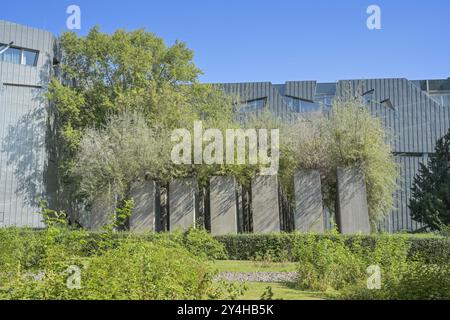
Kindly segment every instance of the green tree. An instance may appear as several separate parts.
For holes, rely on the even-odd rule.
[[[333,212],[337,191],[336,171],[338,167],[361,165],[366,179],[369,213],[372,229],[376,230],[379,222],[390,213],[393,207],[393,195],[397,188],[396,179],[398,175],[397,167],[389,144],[388,133],[384,128],[380,119],[372,115],[361,98],[361,93],[357,92],[336,98],[327,117],[321,112],[311,114],[306,118],[302,118],[288,126],[284,126],[281,138],[281,146],[282,156],[280,160],[280,170],[281,180],[291,198],[293,193],[293,176],[297,170],[314,169],[321,171],[324,201],[327,207]],[[352,87],[346,90],[351,91]]]
[[[57,162],[58,195],[59,207],[69,211],[86,194],[80,191],[80,176],[73,175],[79,156],[80,144],[93,129],[100,131],[116,116],[126,113],[138,112],[144,118],[144,122],[152,129],[153,136],[161,136],[160,132],[174,128],[192,127],[193,120],[202,119],[224,125],[233,121],[233,105],[223,92],[210,85],[203,85],[198,82],[198,77],[202,72],[193,64],[193,53],[182,41],[170,46],[165,45],[164,41],[153,34],[142,30],[127,32],[121,29],[111,35],[102,32],[95,26],[86,37],[79,37],[73,33],[64,33],[59,39],[62,55],[59,73],[60,77],[54,79],[49,86],[48,95],[54,109],[53,126],[52,131],[55,139],[52,151]]]
[[[444,226],[450,226],[450,129],[447,134],[438,140],[435,148],[435,152],[430,158],[427,165],[423,164],[420,165],[419,172],[415,178],[412,190],[412,198],[409,206],[411,211],[411,215],[414,220],[424,223],[433,230],[439,230]]]

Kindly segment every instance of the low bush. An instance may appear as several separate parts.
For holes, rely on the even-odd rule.
[[[366,271],[373,265],[380,270],[383,275],[388,277],[395,274],[407,267],[409,247],[405,239],[398,239],[391,237],[385,237],[376,242],[375,247],[363,246],[362,238],[355,237],[350,245],[346,244],[343,238],[338,237],[335,239],[326,238],[318,239],[313,236],[308,236],[300,243],[295,247],[295,252],[298,262],[298,270],[299,274],[298,285],[303,289],[317,290],[324,291],[331,290],[336,291],[359,285],[361,281],[367,281],[368,276]]]
[[[150,242],[142,240],[122,241],[119,246],[87,260],[75,257],[57,258],[53,256],[51,260],[46,260],[40,274],[30,274],[19,266],[7,294],[9,299],[61,299],[102,300],[121,299],[134,300],[163,299],[203,299],[220,297],[221,293],[213,282],[214,271],[200,258],[192,254],[183,247],[167,246],[165,242]],[[80,271],[80,287],[68,287],[67,282],[71,280],[67,273],[72,266],[77,266]]]
[[[298,235],[294,234],[281,233],[279,234],[269,234],[265,235],[257,234],[244,234],[234,235],[216,236],[215,239],[219,242],[224,245],[228,258],[232,260],[257,260],[261,257],[266,257],[270,254],[272,261],[276,262],[284,259],[292,261],[292,249],[293,245],[298,238]]]
[[[333,239],[317,239],[313,236],[306,236],[300,241],[294,249],[294,254],[298,263],[298,286],[302,289],[306,289],[316,291],[326,291],[330,289],[337,290],[342,289],[343,287],[352,283],[362,275],[364,263],[360,256],[355,254],[351,251],[350,247],[346,245],[342,238]]]
[[[224,245],[212,237],[210,233],[203,229],[195,229],[191,228],[185,232],[176,231],[176,232],[164,235],[171,241],[173,241],[185,247],[188,251],[197,256],[201,256],[207,259],[214,260],[222,260],[227,259],[227,256]]]
[[[292,261],[296,261],[298,274],[297,286],[304,290],[323,291],[328,293],[329,297],[343,299],[450,299],[450,242],[448,238],[430,235],[409,235],[405,234],[389,235],[384,234],[365,236],[360,235],[346,236],[334,233],[319,235],[293,233],[288,234],[220,236],[215,238],[224,244],[230,258],[239,260],[244,259],[251,259],[269,255],[272,260],[283,260],[287,256]],[[370,287],[369,285],[375,270],[380,272],[379,287]]]
[[[339,299],[374,300],[446,300],[450,299],[450,264],[427,264],[422,261],[409,261],[405,267],[392,270],[388,273],[382,273],[381,282],[381,288],[376,290],[369,290],[365,281],[361,280],[357,285],[348,287],[338,295]]]
[[[136,234],[108,230],[98,233],[92,233],[82,230],[71,230],[66,226],[52,226],[41,231],[14,228],[0,229],[0,299],[182,299],[237,298],[243,289],[233,284],[213,281],[214,271],[209,268],[208,259],[224,259],[251,260],[262,263],[294,261],[298,262],[299,279],[297,285],[303,289],[338,292],[337,297],[351,299],[437,299],[450,298],[450,239],[437,236],[388,235],[354,236],[345,236],[334,233],[322,235],[309,235],[297,233],[260,235],[250,234],[224,236],[214,238],[205,230],[189,230],[184,232]],[[380,266],[382,283],[381,290],[367,290],[367,266]],[[68,289],[67,282],[74,271],[71,266],[80,267],[82,289]]]
[[[41,243],[41,238],[39,234],[30,229],[7,228],[3,229],[0,229],[0,270],[9,270],[19,262],[22,266],[29,267],[33,266],[42,256],[44,247]]]
[[[341,238],[332,240],[328,238],[317,239],[312,236],[308,236],[293,249],[298,261],[298,286],[303,289],[331,292],[333,298],[346,299],[400,299],[404,300],[445,299],[450,299],[450,262],[442,260],[438,263],[427,263],[425,258],[418,255],[410,256],[411,245],[405,237],[380,237],[373,247],[362,245],[362,238],[354,237],[350,246]]]
[[[186,299],[237,298],[243,289],[233,284],[222,284],[213,281],[215,272],[206,261],[212,258],[224,258],[224,247],[210,236],[206,231],[194,230],[169,234],[157,234],[135,235],[127,233],[117,233],[107,230],[102,233],[92,233],[82,230],[71,230],[66,227],[51,227],[40,231],[14,228],[0,229],[0,299]],[[66,284],[74,279],[75,272],[80,272],[81,288],[72,288]]]

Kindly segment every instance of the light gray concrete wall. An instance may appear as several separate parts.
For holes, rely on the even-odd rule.
[[[7,62],[0,62],[0,226],[20,226],[43,227],[42,218],[38,213],[37,200],[43,196],[50,197],[49,192],[46,188],[48,179],[47,175],[49,166],[45,143],[47,128],[48,104],[43,95],[48,85],[52,68],[53,55],[55,40],[52,34],[48,32],[0,20],[0,43],[9,43],[14,40],[14,46],[40,51],[37,66],[30,66],[15,64]]]
[[[216,235],[237,234],[237,210],[236,187],[236,182],[234,177],[215,176],[210,179],[210,205],[211,227],[211,234]]]
[[[252,182],[252,203],[253,225],[253,233],[263,233],[280,232],[280,218],[279,209],[278,186],[278,177],[274,175],[272,176],[257,176]]]
[[[113,223],[116,217],[116,197],[110,194],[106,193],[101,195],[92,201],[92,205],[91,207],[90,214],[86,215],[86,220],[82,222],[83,227],[93,231],[101,231],[104,227]]]
[[[133,184],[130,194],[130,197],[134,199],[135,206],[129,220],[130,227],[130,231],[137,232],[156,232],[158,228],[157,220],[159,216],[159,211],[157,199],[157,188],[156,181],[149,181],[137,182]]]
[[[350,167],[346,168],[338,168],[337,172],[338,190],[338,204],[337,221],[341,234],[357,234],[355,233],[367,234],[371,231],[369,219],[366,187],[366,183],[363,171],[357,167]]]
[[[295,199],[295,212],[294,217],[295,229],[302,232],[311,232],[322,233],[325,231],[324,216],[324,212],[321,189],[321,181],[320,172],[315,170],[309,170],[305,171],[300,171],[296,173],[294,177]]]
[[[185,230],[195,226],[197,215],[196,201],[197,183],[195,179],[191,178],[184,179],[179,179],[170,183],[169,188],[169,208],[170,232],[178,229]]]

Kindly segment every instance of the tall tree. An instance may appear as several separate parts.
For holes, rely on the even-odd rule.
[[[193,120],[208,118],[210,122],[225,123],[232,118],[232,104],[224,97],[224,93],[210,85],[199,84],[198,78],[201,72],[193,62],[193,52],[182,42],[176,42],[171,46],[167,46],[162,39],[152,33],[141,30],[128,32],[119,30],[112,34],[103,33],[97,26],[84,37],[80,37],[73,33],[64,33],[59,40],[62,55],[59,76],[52,81],[48,91],[48,97],[54,108],[54,118],[52,132],[54,150],[50,150],[58,165],[57,178],[59,187],[57,197],[60,202],[59,207],[69,210],[78,190],[78,180],[71,173],[75,165],[80,144],[88,129],[93,128],[101,129],[106,125],[111,117],[126,112],[139,112],[151,128],[164,130],[191,127]]]
[[[430,158],[427,165],[421,163],[418,175],[415,177],[412,189],[413,194],[410,205],[411,213],[412,218],[418,222],[422,222],[433,230],[439,230],[444,226],[450,226],[450,129],[447,134],[438,140],[436,145],[435,152]]]

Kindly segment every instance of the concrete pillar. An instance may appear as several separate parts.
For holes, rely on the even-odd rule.
[[[272,176],[257,176],[252,182],[252,203],[253,225],[253,233],[263,233],[280,232],[280,219],[279,208],[278,185],[278,177],[274,175]]]
[[[103,230],[102,228],[114,222],[116,215],[116,204],[115,197],[108,193],[106,193],[99,196],[93,200],[90,210],[89,215],[86,220],[88,221],[87,223],[88,229],[95,231]]]
[[[323,201],[322,200],[320,171],[315,170],[306,170],[297,172],[294,177],[295,199],[295,210],[294,217],[295,229],[302,232],[309,233],[307,232],[325,233]]]
[[[129,220],[130,220],[130,231],[135,232],[154,232],[159,231],[158,225],[159,211],[157,197],[157,186],[155,181],[149,180],[150,181],[137,182],[132,185],[130,196],[135,202],[135,206]]]
[[[211,234],[216,235],[237,234],[237,212],[236,189],[236,182],[234,177],[229,177],[217,176],[210,179],[210,205],[211,227]]]
[[[243,197],[243,189],[242,185],[238,184],[236,184],[236,189],[237,213],[237,225],[238,223],[237,232],[239,233],[244,231],[244,216]]]
[[[184,179],[178,179],[170,183],[169,188],[169,210],[170,232],[178,229],[185,230],[195,226],[197,214],[196,201],[197,183],[195,179],[191,178]]]
[[[358,167],[350,167],[346,168],[338,168],[337,172],[338,192],[338,198],[336,218],[339,229],[342,234],[354,234],[358,233],[365,234],[369,234],[371,230],[370,226],[367,199],[366,184],[363,171]]]

